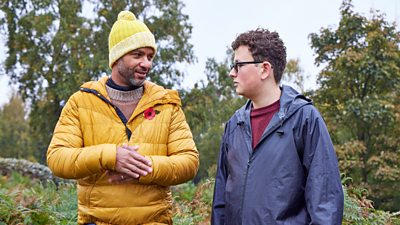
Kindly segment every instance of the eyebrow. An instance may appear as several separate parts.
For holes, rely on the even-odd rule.
[[[138,53],[144,55],[146,54],[149,55],[153,56],[154,54],[154,52],[148,53],[147,53],[144,51],[140,49],[137,49],[133,50],[129,53]]]
[[[145,52],[144,51],[139,49],[134,49],[136,50],[132,50],[131,53],[140,53],[144,54]]]

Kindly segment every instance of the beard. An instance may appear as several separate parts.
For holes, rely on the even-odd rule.
[[[138,65],[132,68],[127,67],[123,61],[124,60],[118,60],[117,64],[117,68],[120,75],[126,82],[130,84],[130,86],[136,87],[140,87],[144,85],[145,79],[140,79],[135,77],[135,73],[137,72],[146,74],[146,77],[149,71],[149,70],[143,68]]]

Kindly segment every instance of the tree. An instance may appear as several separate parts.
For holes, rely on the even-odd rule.
[[[312,47],[316,54],[315,64],[325,66],[318,78],[318,82],[321,87],[316,93],[314,98],[319,108],[327,120],[339,156],[341,169],[354,179],[355,183],[366,185],[371,192],[372,198],[378,207],[394,210],[400,209],[393,199],[400,199],[398,192],[400,175],[400,152],[399,129],[397,125],[400,121],[398,116],[399,104],[398,98],[400,83],[400,34],[396,29],[396,25],[388,23],[382,14],[372,10],[372,18],[368,19],[352,10],[351,0],[345,0],[341,7],[341,20],[337,29],[327,28],[322,28],[319,34],[314,33],[310,35]]]
[[[243,105],[245,100],[235,94],[232,80],[229,76],[228,59],[233,52],[227,51],[228,58],[223,62],[219,63],[214,59],[207,59],[205,73],[208,77],[206,82],[202,81],[196,84],[194,88],[189,91],[182,91],[182,98],[184,111],[193,134],[195,142],[200,154],[200,168],[195,181],[208,176],[213,177],[215,171],[210,171],[209,168],[216,164],[218,159],[220,142],[224,129],[225,123],[236,110]]]
[[[309,77],[304,74],[304,70],[300,67],[300,59],[289,59],[287,63],[286,67],[284,71],[284,75],[282,77],[282,82],[285,83],[289,84],[302,93],[305,93],[305,89],[304,84],[308,78]]]
[[[0,157],[11,158],[24,158],[34,160],[33,150],[31,146],[31,142],[29,129],[27,117],[27,114],[25,110],[25,106],[20,96],[15,92],[13,92],[9,102],[0,108]]]
[[[17,84],[23,99],[31,106],[30,123],[36,146],[41,152],[41,162],[45,161],[45,151],[49,142],[56,122],[63,106],[73,92],[77,91],[82,83],[110,73],[108,66],[108,35],[112,25],[120,11],[125,9],[130,10],[141,20],[145,22],[153,32],[159,46],[150,77],[153,81],[168,87],[179,85],[183,75],[175,65],[182,62],[190,63],[195,60],[191,45],[188,41],[191,35],[191,26],[188,22],[188,16],[182,13],[183,4],[178,0],[167,1],[163,0],[121,1],[102,0],[98,1],[56,0],[37,1],[29,0],[14,0],[10,1],[1,1],[0,9],[4,16],[0,18],[0,31],[6,36],[8,52],[5,62],[5,75],[10,76],[12,82]]]

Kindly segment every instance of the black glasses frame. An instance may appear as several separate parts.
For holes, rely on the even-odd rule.
[[[235,62],[233,65],[232,64],[230,68],[231,70],[234,69],[235,73],[238,73],[238,69],[240,69],[238,67],[239,65],[252,64],[262,63],[264,61],[248,61],[244,62]]]

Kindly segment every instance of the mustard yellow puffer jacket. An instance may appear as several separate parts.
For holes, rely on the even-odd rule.
[[[107,94],[105,86],[108,77],[104,77],[98,81],[89,82],[82,85],[81,90],[72,95],[64,107],[54,132],[47,154],[48,166],[56,176],[69,179],[78,179],[78,224],[93,222],[100,224],[172,224],[172,200],[169,186],[185,182],[193,178],[197,171],[199,163],[198,153],[190,130],[181,107],[181,102],[177,92],[165,89],[153,83],[146,81],[144,85],[144,94],[133,114],[125,124],[118,115]],[[139,153],[148,157],[152,160],[153,172],[142,177],[138,181],[125,184],[110,184],[105,173],[108,170],[114,170],[116,158],[116,147],[125,144],[139,146]],[[156,113],[155,118],[144,116],[144,111],[152,107]]]

